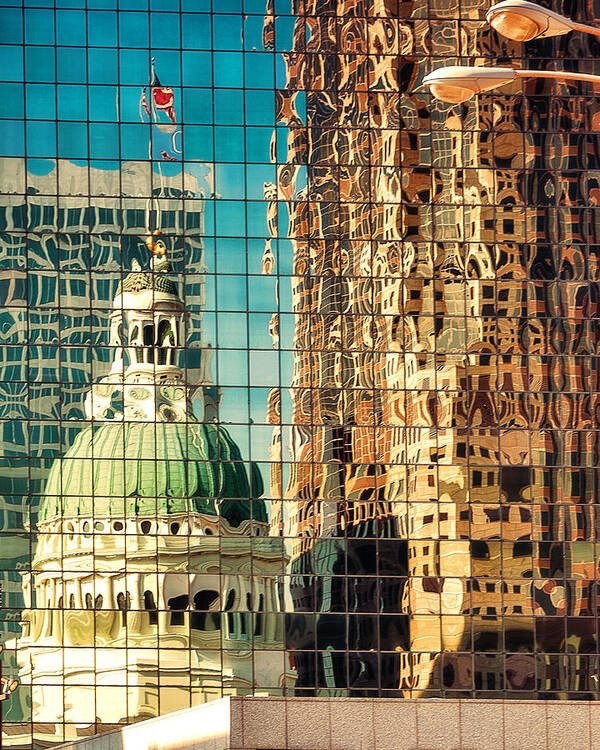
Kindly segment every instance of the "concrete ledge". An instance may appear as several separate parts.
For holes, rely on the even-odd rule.
[[[58,748],[78,750],[173,750],[179,749],[202,750],[224,750],[229,747],[230,727],[232,723],[230,698],[224,698],[203,705],[175,712],[86,738],[56,746]]]
[[[327,698],[231,697],[60,746],[77,750],[566,750],[600,750],[600,702],[498,700]]]

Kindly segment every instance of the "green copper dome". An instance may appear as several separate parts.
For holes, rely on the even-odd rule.
[[[91,426],[83,430],[63,457],[55,460],[49,475],[39,513],[40,522],[59,516],[68,517],[93,515],[97,517],[162,515],[174,513],[195,512],[222,515],[233,527],[250,518],[263,522],[267,520],[265,502],[257,499],[264,491],[258,466],[252,464],[250,482],[238,447],[226,430],[214,424],[197,423],[135,422],[106,422],[98,426]]]

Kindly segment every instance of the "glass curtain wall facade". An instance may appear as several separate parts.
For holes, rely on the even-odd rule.
[[[597,43],[579,35],[523,44],[500,38],[484,21],[489,4],[468,0],[217,0],[4,0],[0,4],[0,549],[2,674],[21,683],[3,708],[3,743],[16,748],[45,747],[228,695],[281,695],[594,699],[599,698],[598,597],[598,355],[600,155],[600,99],[591,85],[531,80],[453,106],[437,101],[419,85],[423,75],[445,64],[483,64],[599,72]],[[548,7],[593,24],[600,10],[578,2]]]

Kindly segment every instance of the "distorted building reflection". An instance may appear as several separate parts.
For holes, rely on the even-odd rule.
[[[278,180],[273,200],[286,201],[294,259],[292,293],[295,316],[291,475],[284,494],[290,506],[285,534],[291,536],[294,610],[288,633],[299,669],[297,689],[324,695],[465,695],[562,698],[597,698],[598,676],[595,527],[596,377],[594,318],[596,314],[595,181],[598,141],[589,134],[598,110],[598,98],[554,85],[479,97],[460,107],[443,105],[415,87],[430,55],[449,64],[461,54],[499,61],[508,55],[531,68],[548,56],[565,54],[565,39],[523,45],[500,39],[480,22],[487,8],[474,2],[461,5],[460,21],[450,3],[344,1],[306,4],[295,22],[293,54],[288,55],[286,87],[278,93],[276,120],[288,129],[287,152],[278,150]],[[274,48],[277,18],[271,1],[264,27],[265,46]],[[587,46],[583,57],[586,72],[593,56]]]

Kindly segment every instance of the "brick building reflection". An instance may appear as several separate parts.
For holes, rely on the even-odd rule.
[[[275,515],[275,529],[293,537],[292,592],[295,612],[289,623],[289,646],[296,650],[297,690],[416,696],[464,694],[559,698],[598,697],[596,517],[598,365],[596,357],[598,288],[595,208],[600,196],[595,172],[599,159],[597,135],[598,100],[569,88],[540,88],[474,100],[463,108],[437,104],[413,88],[432,55],[447,62],[465,55],[483,62],[530,55],[526,68],[545,63],[537,58],[565,56],[566,40],[522,46],[499,40],[480,23],[488,4],[462,3],[459,22],[455,3],[386,0],[307,0],[295,3],[294,49],[286,57],[287,82],[277,99],[277,125],[289,128],[287,156],[279,157],[278,186],[267,186],[271,232],[277,235],[277,199],[287,205],[294,256],[292,295],[295,318],[291,473],[284,489],[278,463],[273,468],[271,494],[290,505],[290,517]],[[282,458],[279,393],[271,392],[274,461]],[[265,48],[275,49],[275,10],[270,0],[264,28]],[[307,169],[307,188],[296,189],[301,170]],[[592,57],[581,38],[578,58]]]

